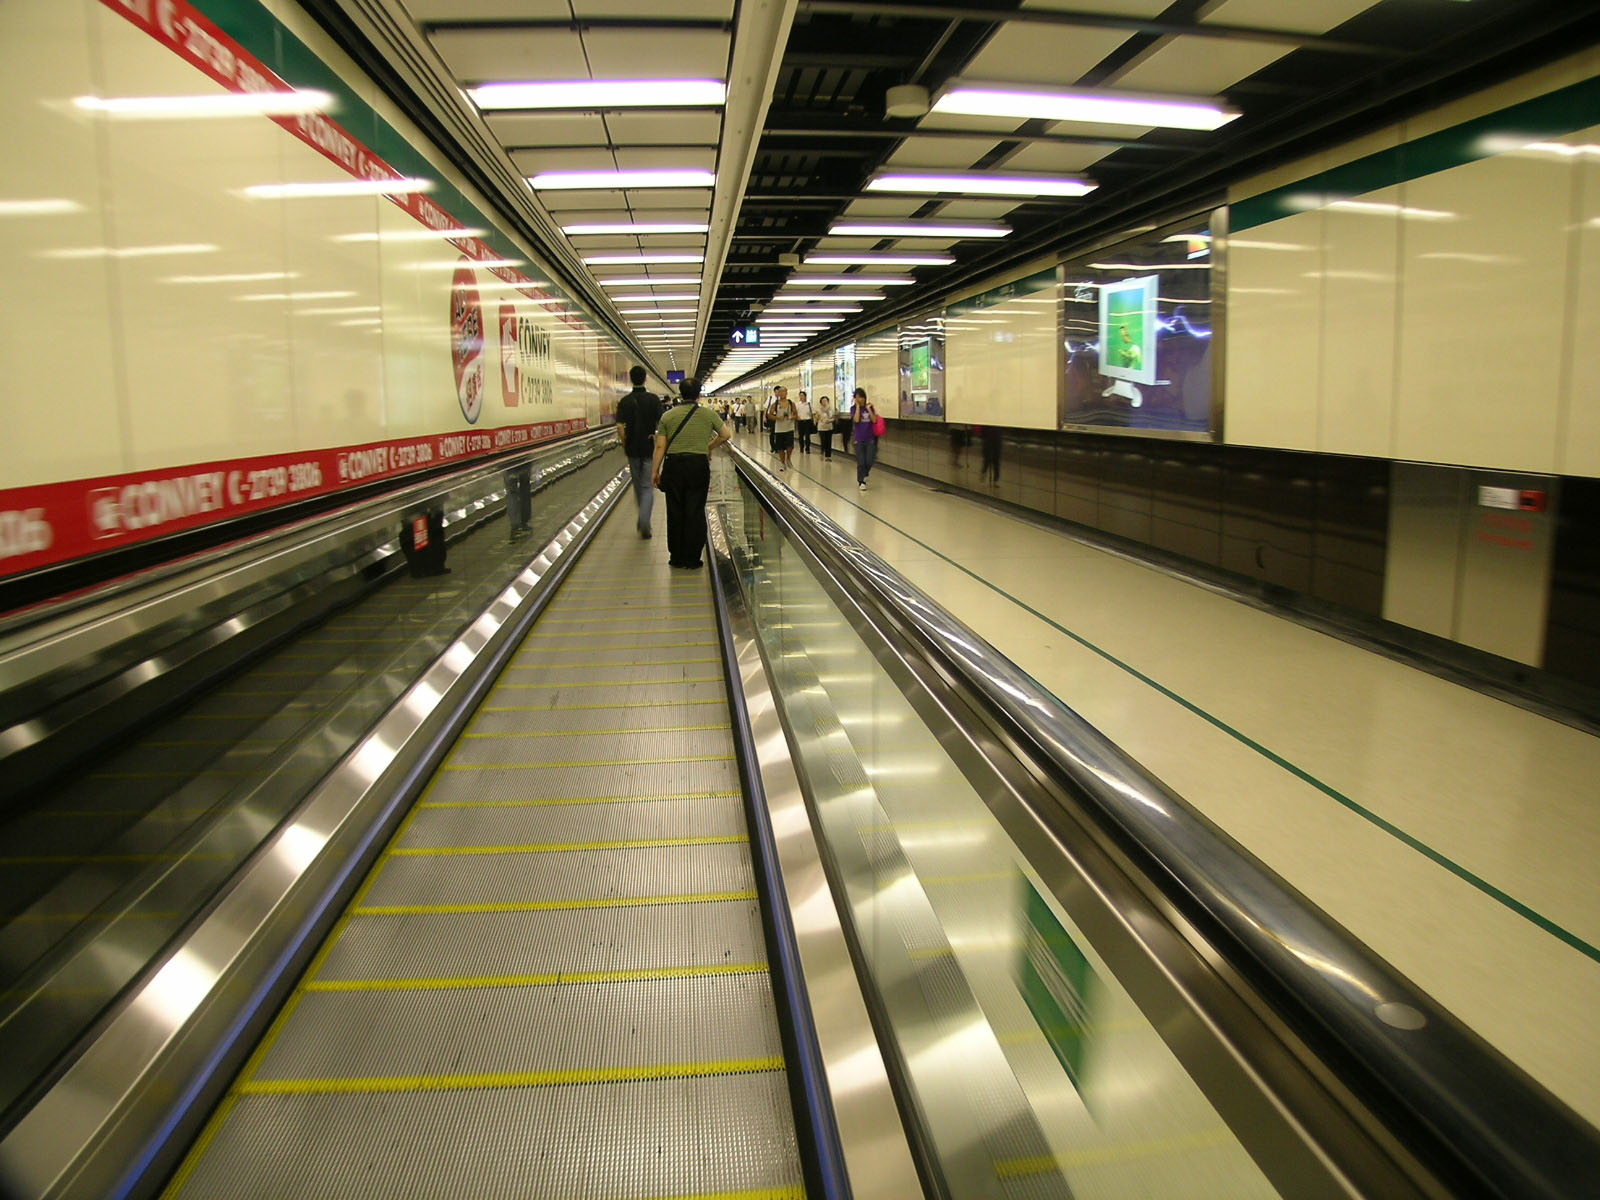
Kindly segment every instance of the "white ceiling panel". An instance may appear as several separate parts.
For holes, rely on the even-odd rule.
[[[608,144],[607,130],[601,115],[590,113],[535,114],[502,113],[486,115],[487,124],[504,145],[532,147],[584,145],[595,146]]]
[[[1044,132],[1072,135],[1116,138],[1128,140],[1134,140],[1151,131],[1151,127],[1068,122],[1050,122]]]
[[[663,11],[662,0],[572,0],[572,12],[581,18],[642,17],[656,19],[669,15],[674,19],[697,20],[733,20],[734,0],[672,0],[669,13]],[[566,0],[561,0],[561,14],[566,15]],[[546,3],[550,0],[532,0],[536,3]]]
[[[689,234],[666,235],[653,234],[638,236],[636,239],[640,246],[647,249],[673,250],[677,249],[701,251],[705,248],[706,240],[705,235]]]
[[[919,121],[919,128],[968,131],[977,133],[986,132],[996,136],[1015,131],[1024,124],[1023,120],[1015,118],[953,114],[930,113]]]
[[[1119,31],[1013,22],[1002,26],[962,72],[962,77],[986,81],[1070,85],[1118,48],[1130,35]]]
[[[997,165],[996,169],[1010,171],[1081,172],[1108,154],[1105,147],[1079,145],[1067,143],[1032,143],[1022,147],[1015,153]]]
[[[1118,16],[1141,17],[1155,17],[1169,6],[1169,0],[1023,0],[1021,7],[1025,9],[1072,11]],[[1282,4],[1285,0],[1269,0],[1270,3]]]
[[[944,251],[958,244],[961,239],[939,238],[902,238],[895,241],[893,250],[909,252],[923,250]],[[941,268],[916,268],[916,270],[926,272]],[[948,215],[941,211],[940,216]]]
[[[526,175],[547,171],[582,170],[609,170],[615,167],[612,150],[601,147],[552,147],[512,151],[510,156],[516,167]]]
[[[1160,44],[1113,81],[1113,86],[1128,90],[1211,95],[1217,93],[1283,57],[1289,49],[1282,45],[1256,42],[1177,37]]]
[[[931,138],[912,135],[905,139],[888,159],[886,163],[899,167],[965,168],[971,166],[993,149],[997,142],[991,137],[957,138]]]
[[[1225,0],[1222,4],[1205,15],[1204,21],[1249,28],[1261,28],[1320,35],[1374,6],[1372,0],[1295,0],[1292,4],[1280,0]]]
[[[447,29],[431,34],[431,41],[458,81],[468,84],[491,81],[551,81],[584,80],[591,77],[579,33],[565,29],[546,29],[526,31]]]
[[[713,146],[701,147],[679,147],[627,146],[619,145],[614,152],[617,166],[625,170],[648,169],[682,169],[715,170],[718,150]]]
[[[405,7],[415,21],[531,20],[568,19],[571,15],[567,0],[405,0]]]
[[[658,144],[668,143],[717,145],[721,136],[721,115],[717,112],[682,111],[678,112],[614,112],[606,114],[605,121],[613,142],[619,145]]]
[[[876,217],[897,218],[908,217],[918,210],[926,202],[926,198],[902,197],[874,197],[861,198],[851,201],[845,210],[845,215],[852,217]]]
[[[715,30],[695,30],[599,28],[586,30],[581,36],[594,79],[726,79],[730,36]]]
[[[986,199],[965,198],[948,201],[940,208],[938,216],[954,219],[974,220],[999,219],[1016,207],[1021,201],[1014,199]]]
[[[589,190],[574,190],[570,191],[547,191],[539,193],[539,201],[549,212],[562,214],[561,220],[565,221],[567,211],[578,211],[609,210],[614,218],[621,220],[627,207],[627,199],[624,193],[617,191]]]
[[[687,207],[709,205],[711,197],[711,189],[636,189],[624,193],[628,207],[637,210],[678,209]]]
[[[690,222],[707,223],[709,206],[651,210],[647,217],[636,218],[641,222],[647,220],[652,223],[673,222]],[[620,220],[632,220],[626,217],[620,218],[615,212],[597,211],[590,213],[563,213],[563,224],[598,223],[614,223]]]

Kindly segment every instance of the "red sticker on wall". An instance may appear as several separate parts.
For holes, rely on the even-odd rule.
[[[414,517],[412,521],[413,548],[417,550],[425,549],[429,543],[428,520],[426,515]]]
[[[451,297],[451,332],[452,360],[461,411],[469,422],[476,423],[481,413],[484,387],[484,323],[475,274],[470,260],[463,257],[454,275]]]

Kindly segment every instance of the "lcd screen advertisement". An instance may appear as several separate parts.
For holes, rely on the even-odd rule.
[[[900,417],[908,419],[945,420],[945,360],[946,350],[943,316],[901,326],[899,341],[899,383],[898,412]]]
[[[836,404],[847,407],[851,402],[856,384],[856,363],[855,359],[856,345],[851,343],[836,348],[834,368]]]
[[[1201,439],[1213,437],[1212,237],[1209,228],[1190,226],[1161,231],[1062,269],[1060,317],[1063,353],[1059,419],[1061,428],[1125,431]]]

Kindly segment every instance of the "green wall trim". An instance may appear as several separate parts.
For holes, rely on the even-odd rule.
[[[1574,84],[1505,109],[1371,155],[1234,203],[1231,207],[1231,231],[1236,233],[1299,213],[1504,153],[1508,144],[1556,138],[1600,124],[1600,76]]]
[[[949,315],[959,315],[995,306],[1018,296],[1027,295],[1056,286],[1056,268],[1052,267],[1045,270],[986,291],[949,305],[947,311]]]

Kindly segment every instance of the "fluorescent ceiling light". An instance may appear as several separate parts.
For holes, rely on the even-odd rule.
[[[265,116],[289,116],[332,111],[334,97],[325,91],[306,89],[300,90],[232,93],[184,96],[103,98],[94,96],[77,96],[72,103],[79,110],[118,119],[218,119]]]
[[[529,184],[537,190],[677,188],[701,188],[714,186],[715,172],[699,169],[656,169],[630,170],[612,169],[607,170],[551,171],[528,177]]]
[[[702,234],[708,232],[710,226],[706,223],[625,223],[612,223],[580,224],[561,227],[563,233],[569,236],[671,234]]]
[[[106,258],[123,259],[175,255],[185,255],[217,252],[222,248],[216,244],[198,243],[189,243],[112,248],[102,247],[70,248],[41,251],[39,256],[44,258],[68,260]]]
[[[636,252],[624,254],[595,256],[583,258],[584,263],[591,266],[600,265],[689,264],[695,264],[704,262],[704,256],[697,254],[659,254],[648,252]]]
[[[799,303],[812,298],[831,301],[846,301],[852,304],[876,302],[885,300],[887,297],[881,294],[865,294],[853,292],[834,295],[818,296],[813,293],[780,291],[773,296],[772,304],[790,304]]]
[[[254,185],[243,189],[243,194],[251,198],[262,199],[310,198],[407,194],[433,191],[435,185],[431,180],[410,178],[379,180],[355,180]]]
[[[797,304],[789,307],[769,307],[764,310],[765,315],[779,316],[786,315],[792,316],[810,314],[857,313],[864,311],[859,305],[826,305],[810,306]]]
[[[726,102],[726,84],[719,80],[696,79],[670,79],[666,80],[598,80],[555,82],[508,82],[487,84],[468,89],[468,95],[481,110],[580,109],[694,107],[716,107]]]
[[[843,323],[845,317],[834,317],[813,319],[780,317],[762,317],[757,319],[757,325],[763,325],[789,327],[797,329],[822,328],[834,324]]]
[[[652,314],[693,314],[699,312],[696,307],[664,307],[634,312],[630,311],[622,314],[626,319],[633,320]]]
[[[1329,209],[1371,215],[1396,216],[1408,220],[1435,221],[1446,221],[1458,219],[1460,214],[1450,211],[1426,209],[1387,203],[1347,200],[1339,200],[1325,205]]]
[[[1212,98],[1085,89],[1066,89],[956,80],[945,87],[930,109],[934,113],[1032,119],[1142,127],[1214,130],[1240,115]]]
[[[868,275],[814,276],[800,274],[790,275],[785,287],[864,286],[900,286],[913,284],[915,280],[911,276]]]
[[[621,306],[626,305],[649,304],[671,301],[699,300],[698,292],[651,295],[643,294],[637,295],[615,296],[611,298],[614,304]]]
[[[0,217],[11,216],[26,216],[59,215],[83,211],[83,206],[73,200],[61,198],[42,198],[28,200],[20,199],[6,200],[0,199]]]
[[[602,287],[660,286],[697,285],[701,282],[700,276],[664,276],[660,277],[638,276],[602,278],[597,280]]]
[[[290,279],[298,277],[298,272],[286,272],[278,271],[253,273],[204,275],[180,275],[166,278],[161,282],[176,284],[239,283],[248,282],[261,282]]]
[[[465,239],[485,236],[487,231],[481,228],[463,228],[453,229],[402,230],[354,233],[334,236],[331,240],[338,243],[393,242],[436,242],[443,239]]]
[[[807,255],[804,261],[806,265],[838,265],[946,266],[954,264],[956,260],[953,255],[931,252],[914,253],[908,252],[817,252]]]
[[[837,221],[830,227],[829,236],[857,236],[878,238],[899,237],[998,238],[1007,236],[1012,232],[1011,228],[999,222],[982,221],[920,220],[870,220],[845,218]]]
[[[1072,176],[1007,174],[982,171],[943,171],[933,172],[883,171],[873,176],[866,185],[866,191],[909,193],[953,193],[1026,197],[1047,196],[1077,197],[1094,190],[1097,185]]]

